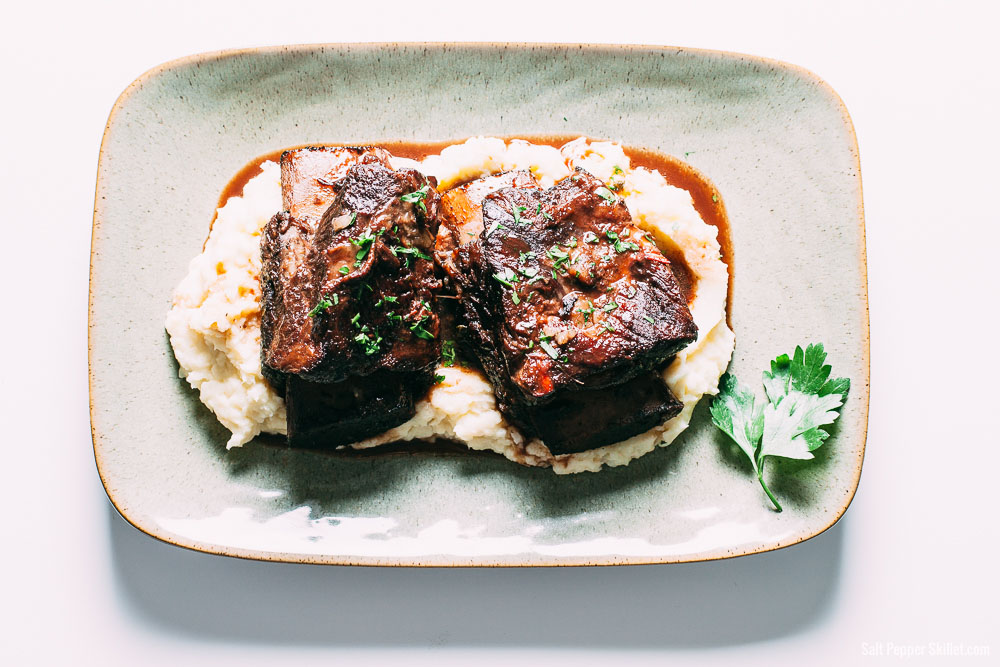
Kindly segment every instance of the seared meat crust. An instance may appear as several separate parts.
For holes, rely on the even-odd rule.
[[[402,423],[414,415],[416,403],[433,382],[433,368],[441,350],[435,292],[440,286],[431,255],[440,205],[434,181],[413,170],[393,170],[386,151],[376,148],[302,148],[281,155],[283,210],[265,226],[262,241],[262,368],[265,376],[282,392],[286,401],[289,444],[304,447],[335,447],[370,437]]]
[[[523,431],[542,440],[554,455],[594,449],[630,438],[678,414],[682,407],[656,372],[675,352],[696,338],[696,330],[670,265],[652,242],[633,226],[625,205],[599,181],[582,170],[548,190],[542,190],[528,171],[487,176],[449,191],[442,196],[442,223],[436,240],[436,254],[458,296],[468,340],[492,382],[501,412]]]
[[[633,225],[624,202],[588,173],[581,170],[548,190],[507,187],[483,198],[484,231],[479,242],[468,250],[481,296],[473,302],[481,321],[483,341],[493,341],[506,375],[522,401],[535,404],[550,401],[557,392],[617,385],[661,364],[697,338],[697,330],[669,263],[650,238]]]
[[[434,188],[435,183],[414,170],[394,170],[379,162],[349,165],[343,177],[332,184],[329,194],[334,198],[314,228],[288,212],[280,214],[266,227],[262,249],[265,314],[262,322],[265,365],[272,370],[295,375],[316,382],[333,382],[382,370],[402,372],[423,369],[433,365],[439,355],[438,322],[433,295],[440,286],[431,258],[440,199]]]

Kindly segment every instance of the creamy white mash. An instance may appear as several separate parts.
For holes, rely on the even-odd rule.
[[[701,220],[687,191],[669,185],[659,172],[633,167],[620,145],[579,138],[558,149],[517,140],[474,138],[419,161],[393,159],[396,167],[411,166],[436,177],[442,190],[476,177],[512,169],[530,169],[545,188],[581,167],[607,183],[614,178],[636,225],[661,243],[680,248],[695,280],[691,311],[699,332],[698,339],[678,354],[662,376],[684,407],[679,416],[625,441],[586,452],[555,456],[539,441],[526,439],[498,411],[492,387],[479,372],[457,366],[438,368],[445,380],[433,387],[410,421],[351,447],[364,448],[401,440],[445,438],[466,444],[470,449],[494,451],[524,465],[549,466],[557,473],[575,473],[624,464],[674,440],[688,424],[695,406],[703,395],[716,393],[719,379],[730,361],[736,339],[724,320],[729,274],[721,255],[716,228]],[[260,373],[260,337],[259,236],[266,222],[281,208],[280,169],[272,162],[265,162],[260,174],[247,183],[242,197],[233,197],[220,209],[203,252],[191,262],[188,274],[177,287],[166,325],[182,374],[200,393],[200,398],[233,434],[226,447],[241,446],[260,433],[285,433],[284,404]]]

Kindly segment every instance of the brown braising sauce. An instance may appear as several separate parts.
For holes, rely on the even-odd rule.
[[[642,167],[660,172],[670,184],[688,191],[691,195],[696,210],[705,222],[717,228],[722,258],[729,269],[729,283],[727,291],[727,321],[731,307],[733,275],[733,257],[728,216],[720,194],[713,184],[701,173],[678,158],[646,149],[623,146],[624,151],[631,161],[631,167]],[[217,207],[221,208],[232,196],[241,196],[246,183],[258,174],[260,165],[269,160],[279,163],[282,152],[308,146],[327,146],[336,144],[314,143],[277,150],[258,157],[245,165],[229,182],[220,195]],[[400,141],[374,142],[396,156],[418,160],[442,151],[446,147],[460,143],[465,140],[442,142],[404,142]],[[669,260],[683,292],[691,299],[694,278],[679,248],[660,247],[664,255]],[[506,136],[504,140],[523,139],[538,144],[559,148],[579,135],[557,135],[553,136]]]

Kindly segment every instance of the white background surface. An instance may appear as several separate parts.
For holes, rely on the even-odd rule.
[[[1000,15],[994,3],[807,3],[735,2],[666,4],[509,2],[476,11],[470,2],[441,5],[356,3],[340,11],[278,2],[217,3],[205,2],[10,4],[3,9],[2,74],[3,320],[4,522],[0,569],[0,662],[7,664],[217,665],[352,664],[609,664],[894,664],[905,661],[891,651],[989,645],[991,658],[927,657],[905,663],[983,664],[1000,659],[998,539],[998,304],[1000,59],[996,46]],[[786,60],[817,72],[841,94],[853,118],[860,144],[867,224],[871,319],[871,415],[868,448],[860,489],[846,517],[825,535],[785,551],[714,563],[640,568],[482,571],[340,569],[246,562],[191,553],[156,542],[123,523],[106,499],[93,463],[87,406],[86,309],[90,230],[97,156],[106,117],[118,94],[140,73],[164,61],[207,50],[289,43],[394,40],[538,41],[666,44],[737,51]]]

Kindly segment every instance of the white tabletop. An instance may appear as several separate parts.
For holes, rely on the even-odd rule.
[[[842,0],[811,9],[800,2],[639,3],[509,1],[478,10],[464,4],[356,3],[341,10],[279,2],[11,3],[2,10],[3,229],[3,408],[6,453],[0,659],[5,664],[219,665],[350,664],[511,664],[703,663],[723,665],[894,664],[913,653],[915,662],[986,664],[1000,657],[997,492],[1000,467],[997,389],[998,302],[1000,82],[996,44],[1000,14],[993,3],[880,3]],[[91,216],[97,157],[107,115],[118,94],[140,73],[164,61],[201,51],[288,43],[423,40],[645,43],[722,49],[766,56],[805,66],[826,79],[842,96],[854,120],[860,145],[867,225],[871,316],[871,414],[868,447],[860,489],[844,520],[822,536],[783,551],[715,563],[627,568],[532,570],[387,570],[276,565],[201,555],[160,543],[127,526],[109,505],[96,473],[90,443],[86,371],[86,308]],[[989,657],[963,655],[987,648]]]

